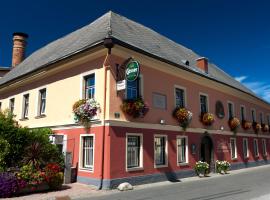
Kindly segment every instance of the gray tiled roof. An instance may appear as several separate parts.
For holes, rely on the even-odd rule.
[[[0,70],[3,71],[9,71],[10,69],[11,68],[5,67],[0,66]]]
[[[129,45],[152,55],[180,66],[201,75],[218,81],[226,84],[250,94],[258,98],[252,91],[244,86],[229,75],[217,67],[217,66],[209,62],[209,70],[207,74],[199,70],[196,66],[196,59],[202,56],[200,56],[184,46],[180,45],[150,29],[142,25],[117,14],[110,11],[92,23],[61,38],[36,51],[15,68],[5,75],[0,81],[0,86],[6,83],[57,61],[79,52],[101,42],[109,35],[114,38]],[[189,66],[185,65],[181,60],[187,60],[191,63]]]

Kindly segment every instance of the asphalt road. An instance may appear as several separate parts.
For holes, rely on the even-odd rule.
[[[134,190],[125,192],[113,192],[103,196],[80,199],[83,200],[151,200],[210,200],[214,199],[223,200],[246,200],[253,199],[270,200],[270,165],[257,168],[252,168],[245,170],[239,170],[228,175],[220,175],[209,178],[192,178],[189,180],[183,182],[154,184],[136,187]]]

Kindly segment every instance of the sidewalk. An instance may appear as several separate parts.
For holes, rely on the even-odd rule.
[[[9,198],[9,200],[54,200],[58,197],[69,197],[72,199],[77,199],[93,197],[108,195],[116,193],[120,193],[119,192],[118,190],[97,190],[93,187],[78,183],[74,183],[72,184],[64,185],[64,189],[60,191],[50,192],[44,193],[32,194],[20,197]],[[264,166],[260,166],[253,168],[249,168],[231,171],[229,171],[229,174],[222,175],[222,174],[211,173],[208,177],[201,177],[203,178],[195,177],[190,177],[179,180],[179,182],[171,182],[167,181],[155,183],[146,184],[142,185],[134,186],[134,190],[140,190],[150,188],[152,188],[165,185],[176,184],[181,184],[186,182],[201,181],[212,179],[221,178],[227,176],[232,176],[236,174],[245,173],[247,173],[255,169],[262,168],[270,168],[270,165],[262,165]]]

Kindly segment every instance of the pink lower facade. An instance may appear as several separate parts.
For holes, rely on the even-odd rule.
[[[248,167],[252,167],[269,163],[270,146],[270,140],[267,136],[251,134],[240,135],[213,133],[209,134],[206,130],[204,133],[197,133],[189,132],[140,128],[134,128],[115,126],[99,126],[90,128],[87,134],[83,128],[64,129],[55,131],[56,134],[65,134],[67,139],[66,151],[72,153],[72,166],[76,167],[77,175],[77,181],[83,183],[105,189],[114,188],[123,182],[129,182],[134,185],[169,180],[174,180],[195,175],[193,168],[196,162],[208,155],[210,161],[211,171],[214,172],[214,164],[216,160],[226,160],[230,162],[232,170]],[[127,135],[140,135],[141,139],[141,166],[132,170],[127,169]],[[82,157],[81,136],[90,135],[94,136],[94,150],[93,169],[89,170],[82,169],[80,164]],[[165,166],[159,167],[155,166],[155,155],[154,138],[157,136],[166,136],[166,154],[165,158],[167,162]],[[184,136],[186,139],[187,145],[186,163],[178,163],[178,159],[177,138]],[[235,158],[232,159],[231,139],[235,137],[236,147]],[[248,156],[244,157],[244,152],[243,141],[245,138],[248,142]],[[254,140],[258,140],[258,155],[255,155],[255,149]],[[263,149],[263,139],[266,144],[265,152]],[[206,137],[209,144],[204,143]]]

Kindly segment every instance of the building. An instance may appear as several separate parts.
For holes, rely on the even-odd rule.
[[[51,127],[55,132],[54,141],[62,146],[63,152],[72,152],[72,164],[77,170],[77,181],[103,188],[111,188],[126,180],[133,184],[138,184],[185,177],[194,175],[193,167],[196,161],[203,160],[210,163],[212,170],[216,160],[229,160],[232,164],[232,169],[254,166],[269,163],[269,145],[270,105],[205,58],[198,55],[191,50],[174,42],[144,26],[112,12],[108,12],[92,23],[68,35],[45,46],[23,60],[26,41],[26,35],[20,33],[14,35],[18,48],[12,70],[0,79],[0,100],[2,109],[9,108],[15,115],[21,125],[33,128],[40,127]],[[97,115],[92,121],[88,131],[74,120],[72,106],[76,100],[94,97],[100,105],[100,110]],[[135,99],[140,96],[148,103],[149,109],[145,116],[135,118],[123,112],[121,106],[125,99]],[[182,128],[172,114],[176,106],[185,107],[193,113],[191,122],[186,129]],[[250,126],[247,131],[240,126],[236,134],[232,131],[227,122],[233,117],[252,122],[259,127],[255,132]],[[203,125],[200,119],[201,113],[214,113],[215,122],[210,126]],[[133,81],[120,82],[125,78],[126,68],[131,63],[140,69],[134,69],[128,72],[135,74]]]

